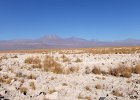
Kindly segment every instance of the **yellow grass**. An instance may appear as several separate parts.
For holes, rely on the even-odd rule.
[[[119,90],[113,90],[112,93],[113,95],[121,97],[123,96],[123,92],[122,94]]]
[[[119,76],[129,78],[131,77],[132,69],[132,68],[125,66],[123,66],[119,65],[118,67],[114,68],[110,68],[109,73],[111,75],[115,76]]]
[[[59,74],[63,72],[63,71],[59,63],[54,60],[51,56],[46,56],[46,57],[43,63],[43,68],[46,72],[47,71],[53,72]]]
[[[78,58],[74,61],[77,62],[75,63],[82,62],[82,60]]]
[[[92,70],[92,73],[97,74],[101,74],[101,72],[100,68],[96,67],[95,66]]]
[[[27,94],[27,90],[29,90],[25,87],[20,87],[20,92],[26,95]]]
[[[88,91],[91,91],[91,88],[88,86],[87,86],[84,88]]]
[[[36,79],[36,78],[33,74],[29,74],[31,75],[27,76],[28,79]]]
[[[131,46],[123,47],[119,46],[121,47],[104,47],[88,48],[78,48],[62,49],[42,49],[26,50],[10,50],[0,51],[0,53],[42,53],[55,52],[59,52],[61,54],[75,54],[86,53],[101,54],[129,54],[136,53],[140,53],[140,46]]]
[[[95,87],[97,89],[102,89],[102,86],[100,84],[96,84]]]
[[[41,60],[39,58],[35,57],[28,57],[27,60],[26,58],[24,62],[27,64],[40,64],[41,62]]]
[[[34,82],[30,82],[29,84],[32,89],[35,90],[36,88]]]
[[[140,64],[139,64],[135,66],[134,69],[134,73],[136,74],[140,74]]]

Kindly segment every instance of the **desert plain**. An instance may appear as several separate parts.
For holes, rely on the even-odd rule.
[[[0,51],[0,100],[140,100],[140,47],[105,47],[103,48],[90,48],[70,49],[36,50],[10,51]]]

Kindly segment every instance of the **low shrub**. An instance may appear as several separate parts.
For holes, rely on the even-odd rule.
[[[35,90],[36,88],[34,82],[30,82],[29,84],[32,89]]]
[[[125,66],[121,66],[119,65],[118,67],[114,68],[110,68],[109,70],[109,74],[115,76],[119,76],[129,78],[131,77],[132,69],[132,68]]]
[[[114,90],[113,89],[112,94],[116,96],[123,97],[123,93],[122,93],[118,90]]]
[[[133,72],[133,73],[138,74],[140,74],[140,64],[138,64],[134,67]]]
[[[27,94],[27,90],[29,90],[25,87],[20,87],[20,92],[24,94],[25,96]]]
[[[75,63],[82,62],[82,60],[78,58],[74,61],[77,62]]]
[[[97,74],[101,74],[101,72],[100,68],[95,67],[92,69],[92,73]]]
[[[51,56],[46,56],[46,57],[43,63],[43,68],[46,72],[47,71],[53,72],[59,74],[63,72],[62,68],[61,68],[59,63],[54,60]]]
[[[28,57],[27,60],[26,58],[24,62],[27,64],[40,64],[41,62],[41,60],[39,58],[35,57]]]
[[[100,84],[96,84],[95,87],[97,89],[102,89],[102,86]]]

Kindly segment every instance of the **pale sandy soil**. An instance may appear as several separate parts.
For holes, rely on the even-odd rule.
[[[7,57],[0,60],[0,77],[3,78],[7,78],[6,75],[7,77],[12,80],[8,83],[3,82],[2,83],[0,79],[0,95],[7,99],[14,100],[133,100],[140,100],[140,75],[138,74],[134,74],[129,78],[110,76],[112,75],[97,75],[92,73],[91,71],[95,66],[100,68],[105,71],[107,71],[110,67],[114,68],[120,64],[124,64],[131,67],[136,65],[136,64],[140,62],[140,54],[92,54],[88,53],[76,54],[64,54],[69,60],[68,62],[63,62],[62,56],[63,54],[59,54],[58,52],[55,53],[47,53],[49,54],[41,53],[35,53],[31,54],[21,53],[2,53],[1,52],[0,57]],[[79,68],[79,70],[75,72],[68,74],[58,74],[51,72],[47,72],[41,69],[37,68],[32,68],[32,65],[24,63],[25,59],[29,57],[38,57],[43,61],[47,54],[48,55],[53,56],[55,60],[60,63],[62,68],[77,67]],[[25,94],[20,92],[20,87],[26,87],[27,89],[27,93]],[[35,89],[32,89],[30,85],[29,84],[34,81]],[[30,79],[27,77],[32,74],[37,78]],[[78,57],[82,61],[80,62],[75,62]],[[100,85],[100,89],[96,88],[96,85]],[[122,94],[120,95],[114,95],[115,93],[118,94]],[[84,72],[87,70],[88,74]],[[13,57],[16,55],[18,57]],[[19,76],[16,75],[18,74]]]

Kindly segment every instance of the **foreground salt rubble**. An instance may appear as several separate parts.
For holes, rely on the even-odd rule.
[[[14,54],[6,53],[1,53],[0,56],[2,58],[0,61],[0,95],[4,96],[4,98],[12,100],[132,100],[130,99],[139,100],[140,98],[140,75],[138,74],[134,74],[129,78],[110,76],[112,75],[103,75],[101,74],[99,75],[91,73],[90,70],[95,67],[95,66],[100,68],[105,71],[107,71],[110,67],[114,68],[116,66],[121,63],[131,67],[136,65],[140,60],[140,54],[92,54],[88,53],[76,54],[60,54],[57,52],[53,53],[33,53],[29,54],[23,53],[12,53]],[[60,63],[62,68],[74,67],[78,67],[80,69],[77,71],[72,73],[66,74],[58,74],[51,72],[47,72],[43,70],[38,68],[34,68],[29,64],[27,64],[24,62],[26,58],[31,57],[37,57],[42,60],[47,56],[45,55],[49,55],[51,56]],[[62,60],[62,56],[64,55],[71,60],[64,62]],[[10,81],[3,82],[2,78],[9,80]],[[75,62],[78,57],[80,60],[79,62]],[[87,70],[90,72],[86,73],[86,71]],[[31,82],[33,83],[31,86]]]

